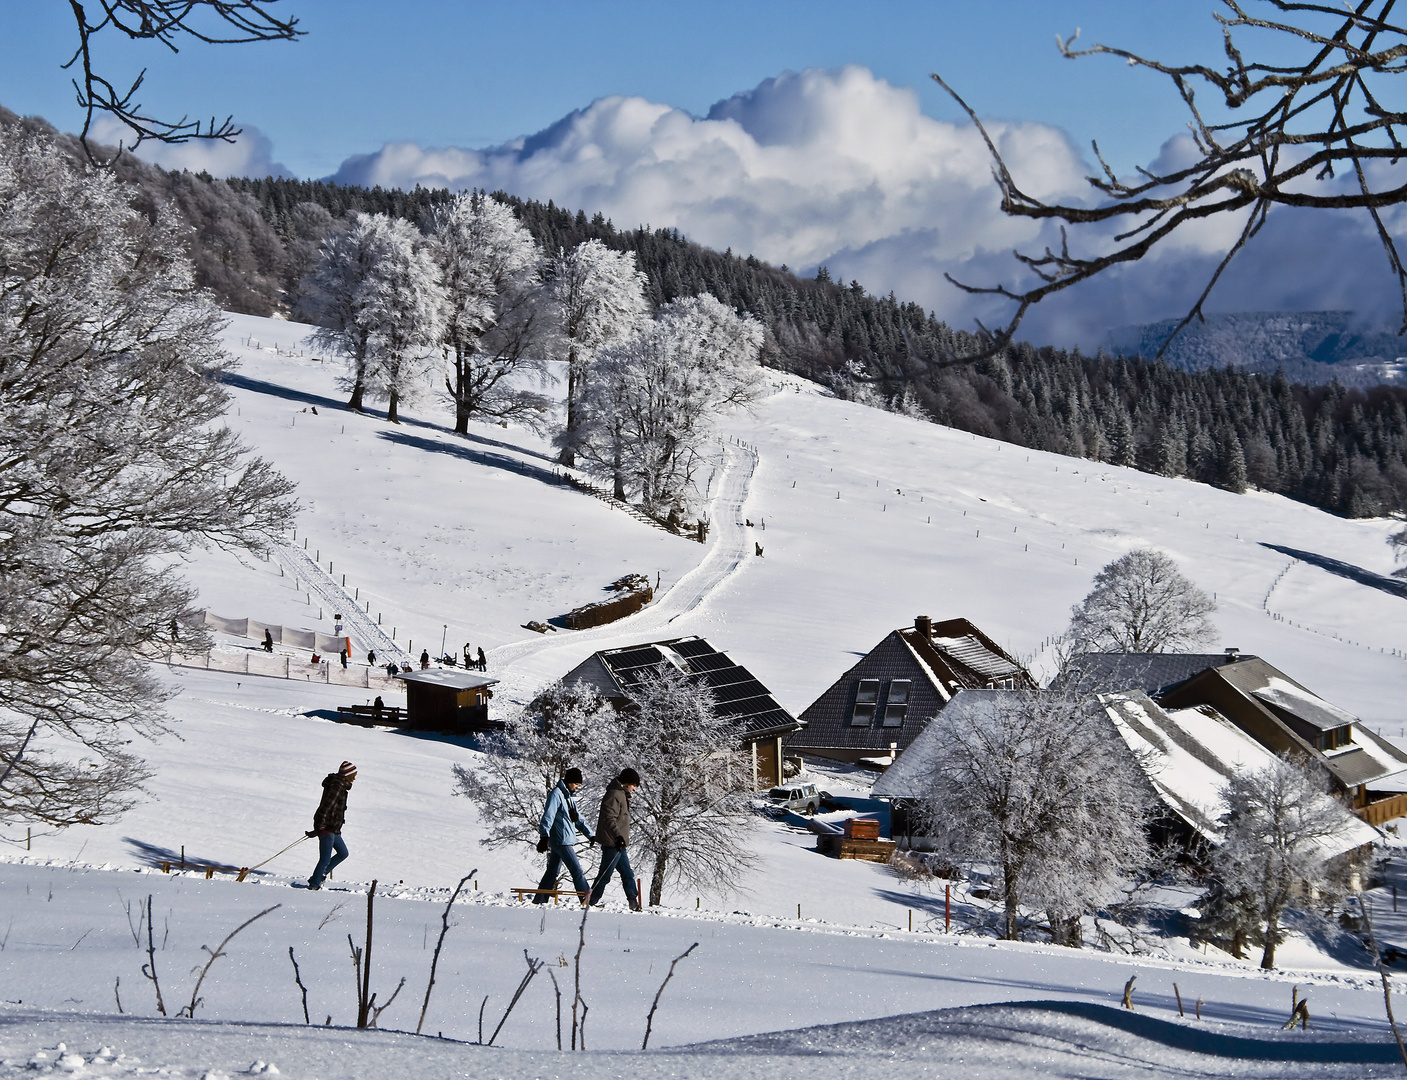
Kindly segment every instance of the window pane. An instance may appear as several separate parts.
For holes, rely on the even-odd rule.
[[[879,679],[861,679],[859,683],[856,698],[856,703],[872,704],[877,702],[879,689]]]
[[[851,721],[851,726],[867,726],[871,724],[875,715],[876,707],[874,704],[857,704],[854,709]]]
[[[887,702],[892,705],[907,705],[911,684],[911,680],[890,680]]]
[[[882,726],[887,727],[898,727],[902,725],[906,713],[907,705],[900,705],[890,704],[886,706]]]

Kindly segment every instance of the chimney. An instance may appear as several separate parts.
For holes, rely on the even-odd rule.
[[[930,616],[926,615],[915,616],[914,624],[915,630],[926,640],[931,640],[932,634],[932,624]]]
[[[1226,647],[1225,652],[1228,663],[1235,662],[1239,659],[1239,649],[1235,647]]]

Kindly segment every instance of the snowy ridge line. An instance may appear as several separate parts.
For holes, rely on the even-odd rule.
[[[394,661],[403,666],[410,666],[412,658],[408,652],[386,634],[352,596],[316,562],[292,542],[280,539],[277,547],[291,562],[295,563],[310,592],[318,596],[329,613],[342,613],[350,636],[355,640],[365,643],[388,661]]]
[[[1040,942],[1008,941],[961,932],[946,934],[928,931],[906,931],[896,925],[855,925],[760,914],[739,910],[728,911],[659,906],[646,908],[640,915],[688,923],[719,924],[841,937],[904,941],[960,949],[1018,950],[1033,955],[1063,957],[1074,955],[1123,967],[1133,963],[1150,972],[1197,972],[1279,983],[1293,983],[1377,990],[1381,985],[1376,973],[1360,974],[1279,967],[1269,970],[1218,960],[1120,953],[1091,949],[1077,949]],[[279,880],[278,875],[265,872],[251,876],[242,884],[217,876],[206,880],[204,869],[173,870],[168,874],[155,867],[128,867],[0,853],[0,863],[85,872],[130,873],[210,882],[226,886],[244,885],[296,889],[295,879]],[[377,892],[377,900],[418,902],[444,905],[452,890],[452,886],[393,886]],[[462,892],[455,905],[513,909],[529,907],[508,892]],[[323,890],[363,898],[369,882],[328,882]],[[625,905],[611,901],[605,913],[625,912]],[[1118,991],[1118,985],[1110,984],[1109,993]]]
[[[709,505],[713,527],[707,553],[701,562],[640,611],[619,621],[583,631],[568,631],[525,639],[496,647],[488,653],[496,670],[502,672],[506,683],[514,674],[513,667],[557,650],[563,650],[563,672],[591,651],[631,643],[663,631],[677,618],[695,611],[752,556],[751,540],[741,511],[750,493],[750,481],[759,460],[755,451],[730,443],[724,443],[724,467],[718,489]],[[508,686],[500,689],[530,692],[537,687]]]

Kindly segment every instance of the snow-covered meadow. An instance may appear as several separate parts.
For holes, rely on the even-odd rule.
[[[532,853],[483,851],[473,807],[450,795],[450,765],[474,754],[464,742],[334,724],[336,706],[367,700],[372,691],[170,667],[176,736],[140,749],[155,770],[149,799],[115,825],[9,839],[11,864],[0,878],[11,933],[0,951],[8,1004],[0,1014],[0,1068],[22,1067],[36,1048],[65,1041],[94,1075],[122,1073],[117,1051],[182,1075],[246,1067],[257,1058],[297,1076],[672,1074],[810,1073],[818,1052],[841,1074],[940,1075],[945,1061],[960,1075],[1130,1075],[1147,1065],[1231,1075],[1374,1075],[1374,1049],[1311,1052],[1187,1042],[1187,1030],[1277,1040],[1294,984],[1309,996],[1321,1040],[1384,1039],[1380,990],[1341,938],[1297,936],[1279,951],[1284,970],[1270,975],[1170,940],[1166,955],[1133,957],[943,934],[943,885],[908,883],[881,866],[820,858],[806,832],[769,822],[754,840],[762,863],[740,895],[666,894],[666,908],[637,917],[615,909],[590,917],[582,974],[593,1052],[638,1048],[646,1011],[670,960],[697,939],[659,1005],[652,1048],[857,1020],[875,1024],[660,1055],[556,1057],[550,979],[539,974],[498,1039],[508,1052],[382,1034],[307,1032],[302,1020],[288,947],[303,967],[313,1022],[349,1023],[355,1000],[345,934],[362,935],[364,881],[379,879],[374,986],[385,998],[404,974],[408,983],[381,1025],[413,1031],[447,886],[477,866],[480,885],[455,912],[425,1030],[473,1041],[481,998],[494,1024],[524,970],[522,949],[553,964],[575,954],[578,914],[515,908],[505,890],[537,879]],[[695,633],[728,650],[797,714],[879,639],[919,614],[966,618],[1038,667],[1098,568],[1135,545],[1158,546],[1218,602],[1222,644],[1256,654],[1393,737],[1407,728],[1407,602],[1374,578],[1392,572],[1388,521],[1347,521],[1271,495],[1242,494],[1012,447],[839,400],[804,382],[769,373],[772,390],[753,410],[726,419],[708,547],[666,533],[560,483],[549,444],[527,430],[477,425],[460,438],[438,407],[413,408],[400,426],[343,411],[334,365],[313,361],[297,324],[234,316],[225,338],[242,365],[232,382],[231,425],[298,483],[303,510],[289,538],[329,571],[319,590],[341,589],[413,652],[483,645],[505,710],[598,648]],[[331,632],[333,613],[279,565],[213,551],[193,556],[187,572],[215,613]],[[321,776],[346,757],[361,767],[345,829],[353,858],[320,895],[285,888],[312,869],[305,843],[242,883],[155,871],[167,859],[250,867],[296,839],[309,822]],[[263,907],[284,905],[245,931],[213,969],[194,1025],[115,1022],[115,979],[128,1016],[155,1013],[126,903],[153,894],[161,977],[173,1012],[207,946]],[[538,635],[521,627],[597,598],[610,581],[632,571],[660,580],[656,602],[632,618],[591,632]],[[1143,1028],[1116,1015],[1003,1009],[907,1020],[895,1014],[1044,999],[1113,1006],[1133,973]],[[1381,938],[1407,944],[1407,909],[1398,921],[1379,893]],[[1174,981],[1189,1011],[1201,997],[1204,1021],[1178,1020]],[[972,915],[962,894],[953,903],[954,930]]]

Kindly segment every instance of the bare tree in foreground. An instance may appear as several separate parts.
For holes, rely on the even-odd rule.
[[[1260,771],[1235,774],[1224,787],[1223,798],[1228,809],[1222,820],[1223,838],[1210,860],[1222,892],[1239,900],[1237,906],[1254,921],[1249,934],[1263,945],[1261,968],[1273,968],[1276,947],[1283,939],[1283,914],[1297,896],[1313,894],[1336,884],[1335,864],[1329,858],[1338,852],[1342,838],[1355,822],[1347,810],[1328,791],[1323,771],[1309,764],[1283,757]]]
[[[1153,549],[1139,548],[1109,563],[1096,576],[1093,590],[1072,611],[1072,620],[1067,634],[1072,648],[1078,652],[1122,652],[1151,653],[1173,651],[1214,640],[1218,632],[1206,615],[1216,610],[1216,603],[1179,571],[1171,558]]]
[[[1214,15],[1223,27],[1226,64],[1222,69],[1202,64],[1172,65],[1103,44],[1080,50],[1057,38],[1062,53],[1070,59],[1104,53],[1167,76],[1187,107],[1196,160],[1163,175],[1139,169],[1137,178],[1120,178],[1092,145],[1103,174],[1087,178],[1100,197],[1093,205],[1047,202],[1023,190],[972,108],[938,74],[932,76],[968,114],[987,143],[1006,214],[1081,226],[1077,238],[1090,252],[1073,249],[1062,223],[1060,249],[1015,256],[1040,282],[1030,288],[980,287],[949,280],[967,292],[1002,296],[1017,304],[1005,327],[982,333],[978,350],[947,362],[967,363],[1003,352],[1029,308],[1043,299],[1115,267],[1142,259],[1171,236],[1199,221],[1235,216],[1241,228],[1195,303],[1167,341],[1201,313],[1206,299],[1231,260],[1256,235],[1274,206],[1364,210],[1370,215],[1402,295],[1404,328],[1407,332],[1407,273],[1380,211],[1407,200],[1407,185],[1399,172],[1374,171],[1377,163],[1398,164],[1402,156],[1401,129],[1407,113],[1388,105],[1401,100],[1402,88],[1388,80],[1407,71],[1407,30],[1389,20],[1396,0],[1357,0],[1351,5],[1262,0],[1273,18],[1254,18],[1238,0],[1222,0],[1228,13]],[[1248,59],[1234,41],[1233,30],[1280,36],[1274,46],[1299,46],[1299,59],[1278,63]],[[1195,91],[1207,88],[1225,116],[1211,117]]]
[[[217,126],[213,116],[203,130],[201,122],[184,117],[170,122],[146,114],[142,105],[134,99],[147,74],[144,68],[125,92],[120,92],[102,73],[93,55],[95,38],[110,27],[132,41],[155,40],[177,53],[179,40],[188,39],[209,44],[231,44],[294,39],[305,32],[296,29],[297,18],[281,19],[271,13],[275,0],[69,0],[80,42],[65,68],[77,66],[80,75],[72,80],[79,106],[85,110],[85,122],[79,137],[91,162],[97,163],[87,139],[96,113],[106,113],[126,126],[135,136],[125,148],[134,149],[143,142],[183,143],[193,139],[212,139],[231,142],[242,133],[230,116]]]
[[[964,691],[938,713],[925,734],[936,735],[934,761],[923,809],[931,835],[943,840],[946,855],[960,864],[990,866],[1003,903],[1001,937],[1015,941],[1020,935],[1022,906],[1047,911],[1053,940],[1063,944],[1080,944],[1079,916],[1120,895],[1123,882],[1151,861],[1144,828],[1153,804],[1153,792],[1094,697],[1025,690],[1021,691]]]

